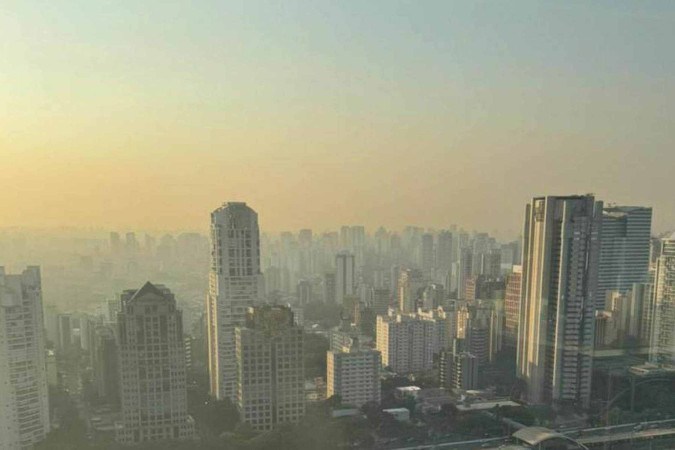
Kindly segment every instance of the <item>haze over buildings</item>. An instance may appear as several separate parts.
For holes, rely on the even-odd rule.
[[[525,447],[675,447],[675,212],[673,172],[675,165],[675,3],[664,1],[409,1],[161,2],[40,2],[28,0],[0,6],[0,193],[0,450],[111,449],[126,445],[175,449],[294,450]]]

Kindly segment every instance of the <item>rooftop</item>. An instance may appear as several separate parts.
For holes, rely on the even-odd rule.
[[[386,413],[390,413],[403,412],[409,413],[410,412],[407,408],[403,407],[399,407],[401,408],[395,408],[383,409],[382,411]]]
[[[456,406],[459,411],[474,411],[489,410],[494,408],[497,406],[515,406],[513,407],[521,406],[520,404],[511,400],[494,400],[496,401],[479,402],[475,402],[467,404],[458,403]]]
[[[563,435],[544,427],[538,427],[525,427],[513,433],[513,437],[526,443],[529,445],[535,446],[546,440],[553,438],[567,438]]]
[[[421,388],[417,386],[404,386],[402,387],[398,387],[395,389],[399,391],[412,392],[416,392],[421,390]]]
[[[159,288],[148,281],[129,299],[132,301],[135,299],[140,298],[146,295],[152,294],[160,297],[164,297],[164,293]]]

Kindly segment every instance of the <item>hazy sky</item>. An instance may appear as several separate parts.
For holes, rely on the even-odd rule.
[[[347,223],[395,227],[416,224],[440,227],[455,223],[508,236],[518,234],[526,203],[534,195],[594,192],[605,201],[654,206],[656,231],[675,226],[675,1],[410,1],[200,2],[128,1],[85,1],[8,1],[0,7],[0,226],[92,226],[110,228],[206,228],[210,211],[226,200],[247,200],[259,213],[262,227],[271,231],[309,226],[321,230]]]

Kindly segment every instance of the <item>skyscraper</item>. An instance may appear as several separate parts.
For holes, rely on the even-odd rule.
[[[487,233],[477,233],[473,236],[472,249],[472,257],[471,274],[473,276],[482,274],[483,263],[482,265],[483,254],[488,253],[490,248],[491,239]]]
[[[492,360],[494,354],[491,342],[491,310],[486,308],[471,307],[469,317],[466,324],[464,343],[468,352],[475,356],[479,365],[482,366]]]
[[[506,281],[504,304],[505,321],[504,328],[504,332],[505,344],[514,349],[517,340],[518,332],[518,325],[520,318],[519,312],[521,299],[522,266],[518,265],[514,265],[512,269],[512,273],[507,276]]]
[[[468,279],[472,276],[473,254],[470,248],[462,248],[460,252],[457,279],[457,299],[466,299],[466,286]]]
[[[117,334],[119,341],[120,392],[122,417],[116,428],[116,439],[124,445],[150,441],[173,439],[191,439],[194,435],[194,422],[187,412],[187,386],[185,352],[183,338],[182,312],[177,309],[174,295],[165,287],[147,282],[140,290],[126,290],[121,296],[122,310],[118,315]]]
[[[531,403],[542,404],[569,402],[588,408],[590,400],[595,304],[598,266],[600,249],[600,229],[602,222],[602,202],[596,202],[592,195],[579,196],[554,196],[534,198],[526,209],[523,250],[522,285],[523,292],[520,313],[517,365],[517,373],[526,384],[526,400]]]
[[[352,242],[351,235],[352,235],[350,227],[346,225],[341,227],[339,237],[339,244],[342,250],[348,250],[352,248]]]
[[[345,296],[355,296],[355,259],[354,255],[346,251],[341,251],[336,256],[335,289],[336,287],[335,301],[339,304],[343,304]]]
[[[598,287],[595,303],[597,309],[605,309],[605,297],[608,291],[617,291],[623,294],[632,288],[633,283],[639,283],[646,282],[647,273],[649,268],[652,209],[647,207],[619,206],[609,206],[604,208],[602,222],[602,236],[600,250],[600,260],[598,276]]]
[[[29,449],[36,443],[44,439],[50,428],[47,383],[47,375],[40,271],[39,267],[30,266],[20,274],[12,275],[6,274],[4,268],[0,266],[0,448],[4,450]]]
[[[485,275],[491,277],[497,277],[501,276],[501,262],[502,256],[500,250],[492,250],[488,252],[481,254],[481,263],[480,274]]]
[[[115,337],[115,331],[113,325],[101,324],[96,329],[96,336],[93,354],[93,366],[94,385],[98,399],[115,406],[115,408],[119,406],[119,380],[119,360],[117,343]]]
[[[323,302],[331,304],[336,302],[336,278],[335,273],[325,273],[323,280]]]
[[[68,352],[72,347],[73,323],[74,319],[71,314],[67,313],[57,314],[57,326],[58,338],[56,344],[59,351],[64,354]]]
[[[386,315],[390,306],[391,295],[390,290],[386,288],[380,289],[375,289],[373,299],[373,310],[376,315]]]
[[[255,305],[260,297],[260,251],[258,217],[256,212],[244,203],[238,202],[228,202],[211,213],[211,240],[212,256],[207,303],[209,366],[211,393],[219,399],[226,398],[235,399],[236,375],[236,363],[234,343],[234,327],[245,323],[247,308]]]
[[[366,235],[365,231],[365,227],[361,225],[353,225],[350,229],[351,238],[352,250],[355,256],[355,262],[356,266],[360,268],[363,267],[365,254]]]
[[[313,298],[312,287],[312,283],[307,280],[300,280],[297,285],[296,292],[298,304],[300,306],[304,306],[312,302]]]
[[[451,232],[445,230],[440,232],[437,237],[437,242],[435,258],[435,266],[439,273],[437,275],[437,281],[445,282],[445,279],[452,268],[452,263],[454,262],[453,253],[453,236]],[[449,286],[445,286],[447,291],[451,288]]]
[[[398,280],[398,286],[397,290],[398,294],[398,307],[401,312],[415,312],[417,309],[417,304],[422,295],[423,290],[426,285],[423,274],[421,271],[413,269],[408,269],[406,270],[401,270]]]
[[[651,357],[654,362],[671,366],[675,366],[675,232],[667,238],[662,240],[661,254],[657,262],[657,267],[654,288],[655,309],[653,334],[651,348]]]
[[[305,410],[304,383],[303,330],[294,324],[293,314],[288,307],[267,305],[248,309],[245,326],[238,326],[235,333],[237,369],[237,404],[243,421],[257,431],[270,431],[276,424],[297,422],[304,416]]]
[[[422,270],[427,278],[431,278],[434,266],[434,236],[430,233],[426,233],[422,235],[419,249],[420,253],[420,266]]]
[[[632,290],[633,304],[640,305],[639,326],[638,336],[640,345],[645,346],[650,346],[653,333],[655,306],[654,289],[654,285],[651,283],[634,283]]]

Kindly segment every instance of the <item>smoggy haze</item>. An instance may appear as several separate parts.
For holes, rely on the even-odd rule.
[[[413,223],[443,227],[453,223],[511,236],[519,233],[526,201],[534,194],[592,192],[605,201],[653,206],[655,232],[675,224],[672,171],[675,166],[675,104],[674,3],[662,2],[620,2],[523,2],[442,2],[322,2],[221,6],[220,2],[204,3],[197,8],[144,1],[144,5],[77,2],[54,4],[23,2],[0,8],[0,180],[0,226],[93,226],[109,228],[206,228],[209,212],[225,200],[245,200],[259,211],[263,229],[336,228],[336,224],[351,223],[398,228]]]

